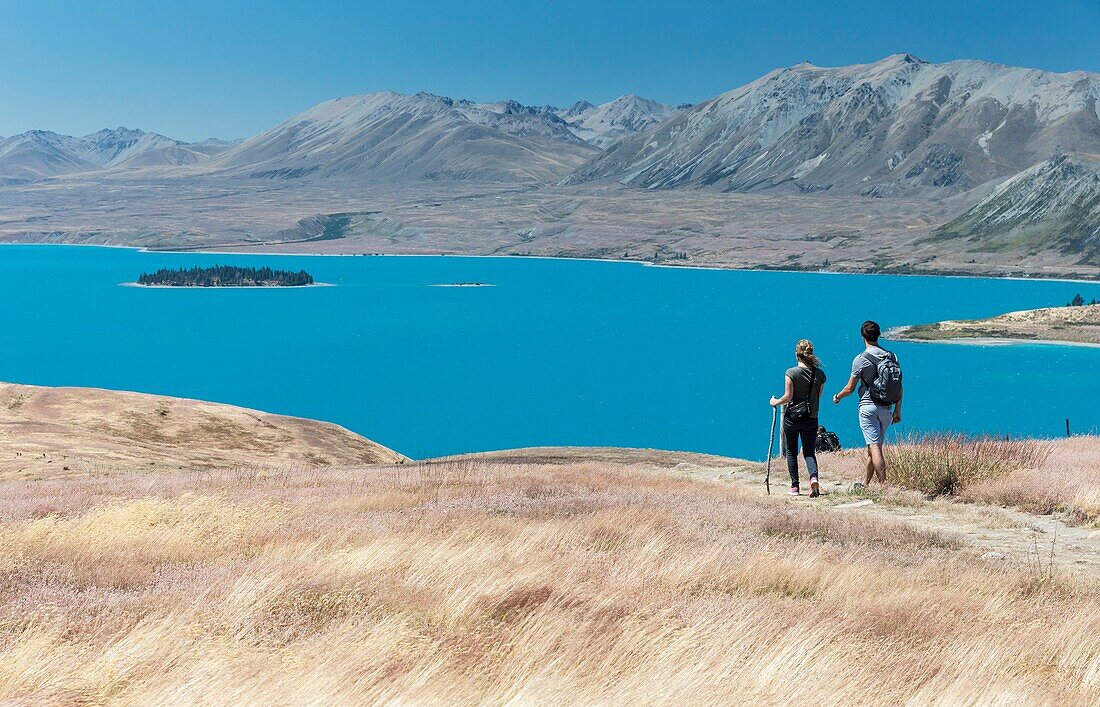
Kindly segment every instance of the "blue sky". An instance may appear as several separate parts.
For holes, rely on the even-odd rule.
[[[108,126],[140,127],[183,139],[248,136],[327,98],[379,90],[420,91],[481,100],[512,98],[525,103],[565,105],[582,98],[598,103],[631,92],[672,103],[697,102],[751,80],[770,69],[806,60],[825,66],[872,61],[897,52],[910,52],[932,61],[975,58],[1059,71],[1082,69],[1100,72],[1100,0],[1048,0],[1044,2],[941,0],[818,2],[712,1],[646,2],[485,0],[465,2],[245,2],[196,0],[192,2],[69,2],[0,0],[0,136],[36,128],[81,135]]]

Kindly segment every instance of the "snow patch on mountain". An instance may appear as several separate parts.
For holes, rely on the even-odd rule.
[[[824,152],[816,157],[805,161],[798,166],[794,172],[794,178],[801,178],[815,169],[828,157],[828,153]]]

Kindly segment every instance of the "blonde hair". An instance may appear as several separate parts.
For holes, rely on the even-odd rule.
[[[812,342],[806,339],[799,340],[795,347],[795,355],[798,360],[814,368],[819,367],[821,362],[814,353],[814,348]]]

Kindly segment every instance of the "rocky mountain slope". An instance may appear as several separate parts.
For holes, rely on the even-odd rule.
[[[19,134],[0,141],[0,184],[27,182],[58,175],[87,171],[97,168],[81,156],[79,148],[79,139],[46,131],[35,130]]]
[[[555,114],[570,124],[570,130],[579,137],[601,149],[606,148],[623,138],[651,127],[662,122],[688,106],[677,107],[629,94],[599,106],[583,101],[578,102],[566,109],[555,109]]]
[[[209,163],[209,169],[241,173],[253,177],[296,178],[304,176],[347,177],[387,182],[407,182],[429,180],[545,183],[559,180],[598,151],[573,134],[565,122],[548,110],[526,107],[511,101],[482,105],[423,93],[412,95],[383,92],[329,100],[245,141]]]
[[[901,194],[952,195],[992,180],[1005,178],[1046,159],[1057,149],[1100,153],[1100,75],[1081,72],[1059,74],[976,61],[931,64],[910,55],[895,55],[871,64],[826,69],[805,63],[772,72],[751,83],[713,98],[667,121],[621,141],[570,176],[571,182],[611,179],[647,188],[707,186],[736,191],[779,189],[791,192],[832,191],[880,196]]]
[[[1051,250],[1080,256],[1080,263],[1094,263],[1100,266],[1100,156],[1062,155],[1055,156],[1006,180],[989,195],[963,214],[937,230],[934,237],[939,239],[961,237],[969,240],[980,250],[1026,249],[1032,252]]]
[[[197,164],[230,148],[234,142],[211,139],[195,143],[186,143],[154,133],[134,129],[119,128],[111,130],[105,129],[83,138],[84,158],[102,168],[134,168],[152,166],[179,166]]]
[[[233,143],[212,139],[197,143],[186,143],[154,133],[120,127],[115,129],[105,129],[83,137],[66,136],[48,131],[34,130],[0,140],[0,184],[28,182],[70,174],[112,169],[123,170],[144,167],[177,166],[197,164],[229,148]]]

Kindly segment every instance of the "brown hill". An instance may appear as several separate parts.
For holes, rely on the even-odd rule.
[[[144,468],[197,469],[240,466],[250,468],[343,466],[400,462],[406,457],[333,424],[265,413],[227,405],[153,395],[86,388],[52,388],[0,383],[0,477],[80,474]]]

